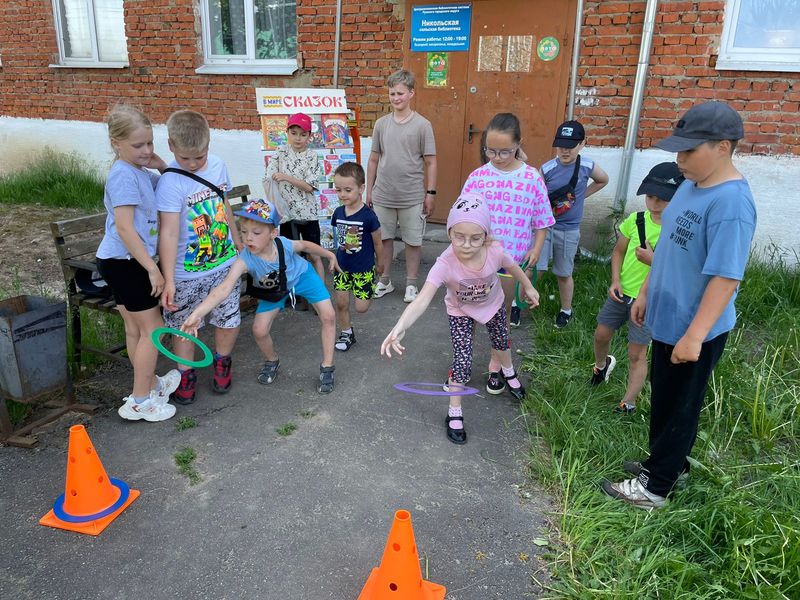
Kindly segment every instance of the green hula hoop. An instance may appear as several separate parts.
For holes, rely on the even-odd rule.
[[[515,298],[517,306],[521,308],[528,308],[528,303],[521,299],[520,294],[520,286],[519,282],[516,282],[515,287]],[[538,276],[538,271],[534,268],[531,280],[534,287],[537,282]],[[520,267],[524,272],[528,265],[528,260],[525,260]]]
[[[213,355],[210,349],[199,339],[181,330],[167,327],[161,327],[154,330],[151,335],[152,342],[159,351],[167,357],[182,365],[192,368],[201,368],[210,365],[213,361]],[[173,334],[188,340],[197,345],[203,351],[203,357],[197,361],[192,361],[184,359],[178,356],[165,347],[161,341],[161,336],[165,334]]]

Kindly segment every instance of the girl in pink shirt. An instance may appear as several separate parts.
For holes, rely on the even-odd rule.
[[[457,444],[467,443],[467,436],[464,427],[460,396],[454,393],[470,380],[475,322],[486,324],[492,347],[492,363],[500,365],[502,372],[493,382],[491,377],[486,389],[490,394],[500,394],[507,386],[512,395],[520,401],[524,396],[525,391],[514,369],[509,348],[508,329],[504,296],[497,272],[501,267],[518,281],[532,308],[538,305],[539,294],[512,257],[505,252],[501,244],[490,237],[490,213],[486,204],[478,194],[462,194],[451,209],[446,223],[451,244],[438,258],[418,296],[406,309],[381,346],[381,353],[390,358],[392,349],[400,356],[405,349],[400,343],[406,331],[425,311],[441,284],[447,288],[445,302],[449,320],[453,350],[453,361],[445,391],[453,389],[446,421],[448,439]]]

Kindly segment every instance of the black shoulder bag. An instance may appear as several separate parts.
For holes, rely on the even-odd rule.
[[[276,237],[275,241],[278,253],[279,269],[276,276],[275,272],[270,273],[257,283],[254,280],[249,272],[246,277],[246,285],[245,294],[257,299],[273,303],[281,300],[288,294],[286,274],[286,266],[284,254],[283,245],[280,239]]]
[[[574,204],[576,199],[575,195],[575,191],[580,169],[580,156],[578,156],[575,165],[571,179],[567,184],[553,191],[548,193],[551,205],[553,216],[559,216],[567,212]]]

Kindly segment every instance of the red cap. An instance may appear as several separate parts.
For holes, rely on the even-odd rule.
[[[311,126],[312,122],[311,118],[307,115],[303,113],[296,113],[291,115],[288,120],[287,129],[292,126],[297,126],[307,132],[311,132]]]

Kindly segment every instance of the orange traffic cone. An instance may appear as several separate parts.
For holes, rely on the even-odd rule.
[[[445,587],[422,579],[421,571],[409,511],[399,509],[395,514],[393,523],[379,568],[373,569],[357,600],[443,600],[446,593]]]
[[[39,524],[97,536],[126,508],[140,495],[140,491],[132,489],[123,481],[108,477],[83,425],[70,426],[70,432],[65,492],[55,500],[52,510],[39,520]]]

